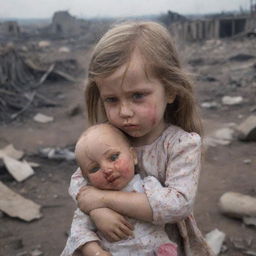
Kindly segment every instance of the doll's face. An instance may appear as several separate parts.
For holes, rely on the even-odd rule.
[[[137,159],[133,150],[122,136],[122,135],[109,125],[101,125],[90,128],[89,132],[87,132],[85,136],[80,139],[76,147],[76,157],[83,173],[89,180],[90,184],[100,189],[115,190],[119,190],[125,187],[134,176],[134,166],[137,162]]]

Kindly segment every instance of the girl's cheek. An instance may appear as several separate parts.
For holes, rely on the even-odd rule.
[[[147,104],[145,105],[139,109],[138,108],[138,113],[140,113],[140,116],[145,117],[147,118],[152,125],[155,125],[157,121],[157,117],[156,113],[157,113],[156,109],[157,109],[155,104]]]

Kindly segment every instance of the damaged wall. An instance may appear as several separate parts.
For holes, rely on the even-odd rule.
[[[8,21],[6,22],[0,23],[0,35],[14,36],[18,36],[20,33],[20,28],[17,22],[13,21]]]
[[[81,34],[83,30],[86,26],[87,25],[86,22],[80,19],[78,19],[70,15],[68,11],[59,11],[54,14],[51,25],[50,26],[50,33],[67,36],[70,35],[77,35]]]
[[[171,26],[172,33],[176,36],[185,40],[192,41],[200,40],[215,39],[231,37],[236,35],[251,30],[255,24],[255,20],[249,16],[239,16],[237,17],[220,17],[212,19],[197,20],[191,21],[187,21],[180,23],[176,23]]]

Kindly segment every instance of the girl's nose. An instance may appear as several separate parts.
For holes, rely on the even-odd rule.
[[[120,106],[120,117],[124,118],[131,117],[133,116],[133,112],[131,108],[128,103],[122,103]]]

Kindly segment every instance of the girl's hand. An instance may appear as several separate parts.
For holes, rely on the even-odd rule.
[[[133,225],[128,222],[125,217],[124,217],[118,213],[108,208],[99,208],[101,209],[96,209],[91,211],[90,214],[91,219],[92,219],[96,226],[98,230],[100,230],[107,241],[111,242],[115,242],[126,239],[129,237],[133,236]]]
[[[104,204],[104,191],[102,190],[100,190],[91,186],[85,186],[87,187],[82,187],[79,191],[78,196],[77,194],[78,207],[79,207],[81,211],[88,214],[90,211],[98,208],[102,208],[106,207]]]
[[[94,255],[101,256],[112,256],[112,254],[102,249],[98,242],[94,241],[90,242],[89,242],[84,245],[79,249],[82,255],[85,256],[96,256]]]

